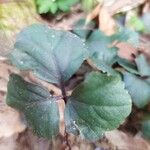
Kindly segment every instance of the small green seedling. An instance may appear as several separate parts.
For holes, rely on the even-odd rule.
[[[65,12],[70,10],[70,7],[77,3],[79,0],[35,0],[35,4],[36,3],[38,8],[38,12],[41,14],[49,13],[49,12],[53,14],[58,13],[56,12],[61,11]]]

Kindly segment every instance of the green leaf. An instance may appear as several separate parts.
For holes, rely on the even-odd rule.
[[[55,98],[54,97],[50,95],[49,91],[40,86],[29,83],[23,80],[20,76],[13,74],[12,74],[9,81],[8,85],[8,89],[7,98],[6,100],[8,105],[23,112],[27,120],[27,121],[37,135],[41,137],[50,138],[55,137],[59,132],[59,114],[58,105]]]
[[[56,2],[53,2],[50,7],[51,13],[54,14],[57,12],[58,8],[58,6]]]
[[[96,72],[92,72],[87,76],[86,80],[82,83],[74,90],[67,103],[65,111],[65,121],[67,132],[72,133],[76,135],[78,135],[78,134],[83,138],[94,141],[97,140],[102,137],[105,132],[117,128],[125,119],[130,113],[131,111],[131,100],[130,96],[124,88],[124,84],[121,80],[120,76],[108,76],[105,74],[100,73]]]
[[[124,79],[125,85],[129,92],[135,105],[140,108],[142,108],[150,102],[150,79],[148,78],[149,79],[144,79],[129,73],[124,73]]]
[[[9,57],[13,64],[19,68],[19,69],[26,70],[32,70],[36,76],[46,81],[54,83],[60,83],[60,82],[68,80],[78,69],[80,67],[86,56],[86,50],[84,42],[77,36],[69,32],[51,29],[47,26],[45,25],[35,24],[33,25],[28,27],[22,31],[19,35],[15,44],[15,47]]]
[[[88,39],[87,38],[90,34],[91,33],[93,28],[95,27],[95,23],[93,22],[92,21],[87,24],[86,25],[86,20],[85,19],[81,19],[75,23],[73,29],[73,31],[71,31],[80,37],[84,39]]]
[[[96,0],[82,0],[81,3],[81,5],[84,11],[89,12],[93,10],[91,9],[95,9],[94,8],[98,3],[98,1]]]
[[[67,11],[70,10],[70,7],[77,3],[79,0],[57,0],[58,5],[59,9],[63,11]]]
[[[115,74],[115,72],[112,68],[112,66],[116,61],[117,52],[117,48],[113,47],[110,47],[111,43],[111,42],[110,38],[103,33],[98,30],[96,31],[94,31],[88,39],[87,41],[88,49],[88,50],[90,54],[90,58],[98,69],[103,70],[101,71],[106,72],[110,74]]]
[[[149,138],[150,140],[150,119],[143,121],[142,124],[142,131],[145,137]]]
[[[69,10],[70,10],[71,6],[72,6],[78,2],[80,0],[35,0],[36,3],[38,7],[38,12],[41,13],[45,13],[52,12],[50,13],[55,14],[57,11],[58,10],[64,11],[65,12]]]
[[[42,1],[37,1],[38,7],[38,12],[41,14],[46,13],[50,11],[51,6],[53,3],[48,0],[44,0],[41,2]]]
[[[135,64],[125,59],[118,57],[117,56],[117,60],[118,64],[131,73],[136,74],[138,75],[139,73]]]
[[[130,17],[127,23],[127,27],[133,28],[135,30],[139,32],[144,32],[145,31],[145,27],[143,22],[141,18],[136,14],[138,13],[133,13]]]
[[[143,54],[141,54],[138,56],[137,57],[135,60],[135,61],[137,65],[138,70],[141,76],[150,76],[150,65]]]
[[[136,47],[138,46],[140,42],[139,41],[139,34],[136,32],[128,28],[120,27],[118,32],[110,37],[112,40],[113,41],[117,40],[118,41],[123,41],[131,44]]]

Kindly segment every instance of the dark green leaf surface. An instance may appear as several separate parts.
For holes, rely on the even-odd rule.
[[[150,76],[150,65],[143,54],[139,54],[141,55],[137,56],[137,58],[135,59],[137,66],[139,72],[141,76]]]
[[[136,47],[139,45],[139,34],[136,32],[128,28],[120,27],[118,32],[110,37],[112,41],[116,41],[115,40],[119,41],[123,41],[131,44]]]
[[[19,35],[15,44],[15,48],[14,49],[10,55],[10,58],[14,65],[16,65],[19,69],[26,70],[33,70],[34,74],[38,77],[49,82],[56,83],[60,83],[61,81],[65,81],[69,79],[77,70],[85,59],[86,55],[86,51],[84,42],[77,36],[71,33],[66,31],[54,30],[45,25],[36,24],[31,26],[30,26],[23,30]]]
[[[12,74],[10,78],[10,80],[8,84],[7,103],[10,106],[23,112],[27,120],[27,121],[37,135],[41,137],[50,138],[55,137],[59,132],[59,112],[57,103],[54,97],[51,96],[48,90],[44,89],[44,88],[27,82],[23,80],[20,76],[13,74]]]
[[[131,100],[130,96],[124,88],[124,85],[119,76],[107,76],[107,75],[96,72],[92,72],[87,76],[86,80],[75,89],[70,97],[66,106],[65,115],[65,125],[66,123],[67,132],[72,133],[76,135],[78,135],[78,134],[83,138],[94,141],[97,140],[102,137],[105,132],[108,131],[112,130],[118,127],[125,119],[130,113],[131,109]]]
[[[84,19],[80,19],[79,21],[74,24],[73,31],[71,31],[80,37],[84,39],[88,39],[87,38],[92,31],[93,27],[94,29],[95,23],[93,22],[89,22],[91,23],[86,24],[86,20]]]
[[[150,140],[150,119],[148,120],[146,120],[142,122],[142,131],[145,137],[149,138]]]
[[[139,74],[139,73],[135,64],[125,59],[118,57],[117,56],[117,60],[118,64],[131,73],[135,74]]]
[[[112,44],[110,38],[108,37],[98,30],[96,31],[94,31],[88,39],[87,41],[88,49],[88,50],[90,54],[90,58],[97,68],[103,71],[104,72],[106,72],[110,74],[115,74],[115,72],[112,68],[112,65],[115,63],[117,54],[117,48],[114,47],[110,48],[111,44]]]
[[[124,73],[124,79],[125,85],[129,92],[135,105],[140,108],[144,107],[146,105],[150,102],[150,79],[143,79],[132,74],[128,73]]]

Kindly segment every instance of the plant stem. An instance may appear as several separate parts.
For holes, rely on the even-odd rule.
[[[65,129],[65,138],[64,136],[66,144],[69,149],[70,150],[71,150],[71,148],[68,138],[68,133],[66,131]]]
[[[67,103],[67,97],[65,87],[63,82],[61,80],[60,86],[62,93],[63,98],[65,103]]]
[[[63,99],[66,105],[67,101],[67,96],[65,88],[64,83],[62,80],[60,83],[60,88],[62,93]],[[68,134],[65,129],[65,134],[64,138],[66,145],[69,149],[70,150],[71,150],[71,148],[68,138]]]

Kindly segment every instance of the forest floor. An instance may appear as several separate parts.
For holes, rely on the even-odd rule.
[[[5,101],[6,97],[7,89],[7,85],[9,78],[10,73],[16,73],[26,77],[29,80],[36,83],[41,82],[29,73],[25,72],[21,72],[11,65],[5,56],[0,56],[0,150],[62,150],[66,149],[65,144],[61,135],[58,136],[56,140],[50,141],[40,138],[34,135],[31,130],[27,126],[25,120],[22,114],[15,110],[7,106]],[[138,120],[141,118],[142,112],[134,107],[131,114],[123,125],[121,125],[119,129],[109,132],[107,132],[105,137],[97,142],[94,143],[90,143],[79,138],[69,135],[69,141],[73,150],[150,150],[150,141],[144,139],[140,130],[139,131],[140,126]],[[72,28],[73,23],[80,18],[85,16],[84,12],[79,11],[77,7],[72,10],[73,13],[67,14],[63,14],[56,16],[58,17],[52,19],[48,16],[42,16],[47,19],[41,22],[48,23],[51,27],[56,28],[67,30]],[[150,52],[146,51],[150,45],[150,39],[149,35],[141,36],[141,46],[144,47],[144,53],[147,54],[146,56],[150,58]],[[120,45],[120,49],[125,46],[127,46],[128,51],[124,52],[122,49],[121,55],[125,57],[129,58],[130,52],[135,50],[127,45]],[[43,82],[42,83],[43,85],[52,90],[56,92],[61,92],[57,88],[52,85],[49,85]],[[77,74],[76,77],[71,79],[72,85],[76,84],[76,82],[80,81],[82,77]],[[83,71],[89,68],[85,65],[82,69]],[[63,110],[63,104],[60,104]]]

